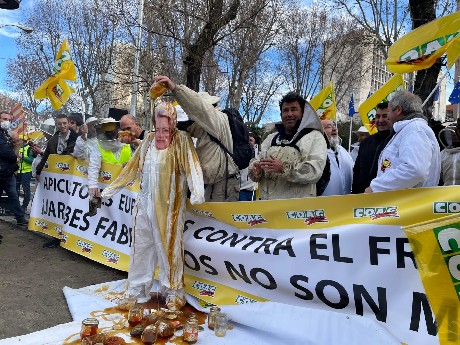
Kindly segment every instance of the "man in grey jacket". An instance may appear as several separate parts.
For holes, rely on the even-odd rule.
[[[164,84],[166,88],[172,91],[174,97],[185,112],[193,122],[186,130],[192,137],[197,138],[196,149],[202,169],[205,186],[205,201],[210,202],[239,201],[239,169],[230,156],[226,154],[218,144],[211,140],[210,134],[222,143],[227,148],[229,152],[233,152],[233,141],[227,115],[220,111],[217,107],[220,97],[212,96],[205,92],[198,93],[190,89],[184,85],[177,85],[166,76],[157,76],[154,81]]]

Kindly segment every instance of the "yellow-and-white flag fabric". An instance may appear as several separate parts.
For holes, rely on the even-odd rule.
[[[375,120],[376,108],[379,103],[388,101],[394,93],[404,89],[404,82],[402,77],[400,74],[396,74],[388,81],[378,90],[363,102],[360,106],[358,110],[363,124],[368,130],[371,135],[377,133],[377,129],[375,125]]]
[[[336,118],[336,105],[334,89],[333,82],[331,81],[315,96],[309,102],[318,114],[322,120],[328,119],[335,120]]]
[[[428,68],[433,65],[436,60],[446,53],[448,60],[448,68],[450,68],[458,58],[460,54],[460,11],[453,14],[439,18],[420,27],[410,32],[398,40],[389,48],[388,55],[386,62],[389,71],[395,73],[407,73]]]
[[[65,104],[70,96],[75,90],[67,84],[66,80],[76,81],[76,69],[70,53],[69,42],[65,39],[62,43],[56,56],[53,68],[53,74],[46,81],[41,84],[34,94],[35,99],[49,98],[52,105],[53,109],[58,110]]]
[[[458,314],[460,310],[460,214],[453,215],[403,228],[410,243],[417,262],[417,267],[434,315],[437,322],[439,340],[441,345],[458,344],[459,340],[459,318]],[[458,211],[459,203],[450,202],[439,206],[448,211],[454,209]]]

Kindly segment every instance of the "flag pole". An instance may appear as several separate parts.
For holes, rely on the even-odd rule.
[[[350,154],[351,150],[351,141],[352,131],[353,117],[350,117],[350,121],[349,134],[349,140],[348,151]]]
[[[425,105],[432,96],[436,91],[439,87],[442,81],[446,76],[448,72],[449,71],[447,71],[443,73],[442,77],[441,77],[436,85],[431,92],[427,97],[423,103],[422,106],[423,108]]]

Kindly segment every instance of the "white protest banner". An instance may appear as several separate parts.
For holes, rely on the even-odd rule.
[[[448,325],[458,325],[460,315],[451,313],[446,318],[442,311],[433,315],[431,307],[440,303],[427,297],[415,259],[421,254],[413,251],[401,227],[421,222],[432,221],[460,211],[459,186],[451,186],[370,194],[271,201],[222,203],[207,203],[189,206],[184,229],[185,252],[186,292],[201,298],[205,304],[239,304],[270,300],[287,304],[364,316],[377,321],[404,344],[455,344],[439,338],[437,329],[448,329],[451,339],[458,339],[459,331]],[[48,167],[42,172],[40,185],[34,198],[29,227],[33,230],[42,231],[57,237],[59,232],[64,247],[97,261],[122,270],[128,270],[130,244],[132,240],[132,216],[138,183],[123,190],[112,199],[106,201],[96,216],[88,217],[88,193],[85,176],[86,168],[83,162],[64,156],[50,156]],[[100,188],[112,181],[120,167],[105,166],[101,169]],[[448,274],[446,269],[436,273],[439,277]],[[436,242],[435,236],[422,241]]]
[[[30,229],[40,231],[61,239],[61,246],[99,262],[124,271],[128,271],[130,246],[132,241],[132,215],[139,186],[137,183],[117,194],[111,199],[105,200],[95,216],[88,216],[89,196],[87,184],[87,162],[75,159],[69,156],[50,155],[47,166],[42,172],[40,182],[35,194],[31,214]],[[104,163],[101,168],[99,183],[101,189],[115,179],[122,167]]]

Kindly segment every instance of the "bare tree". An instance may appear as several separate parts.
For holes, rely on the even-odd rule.
[[[261,57],[256,65],[249,72],[249,74],[243,86],[243,92],[241,100],[242,117],[254,125],[258,125],[262,120],[269,121],[276,121],[280,118],[271,118],[269,114],[275,113],[279,114],[277,105],[273,105],[276,109],[270,112],[273,98],[277,95],[280,88],[284,83],[284,79],[280,73],[277,64],[280,62],[273,62],[269,57],[269,53]]]
[[[290,91],[294,91],[300,94],[306,98],[313,96],[318,90],[321,85],[321,67],[323,51],[323,42],[328,40],[325,34],[327,30],[329,18],[327,11],[316,7],[304,7],[299,3],[297,4],[290,4],[286,6],[280,18],[280,33],[277,44],[279,57],[284,63],[284,67],[285,83]]]
[[[27,36],[21,35],[18,41],[19,51],[30,60],[30,64],[37,64],[33,75],[42,78],[42,82],[52,74],[51,70],[57,51],[64,38],[68,38],[72,57],[76,66],[78,79],[76,83],[70,83],[76,89],[76,93],[72,95],[63,109],[65,111],[74,110],[86,111],[91,110],[98,115],[110,100],[99,97],[98,90],[104,88],[106,81],[103,77],[109,70],[112,64],[115,40],[119,38],[118,24],[116,10],[110,0],[89,0],[78,3],[70,0],[37,0],[27,16],[26,23],[35,29],[33,33]],[[9,70],[10,75],[14,75],[13,65]]]
[[[39,114],[43,112],[46,108],[50,112],[50,106],[46,106],[46,102],[42,99],[36,100],[34,97],[34,92],[47,77],[43,70],[37,65],[33,59],[25,55],[19,55],[7,62],[7,71],[6,82],[9,87],[14,90],[19,90],[16,94],[17,100],[22,103],[23,107],[27,107],[36,116],[29,117],[29,122],[37,127],[40,123]]]
[[[455,0],[401,0],[397,1],[379,0],[359,0],[352,2],[345,0],[333,0],[334,3],[342,8],[360,24],[364,29],[373,34],[378,42],[377,46],[387,58],[387,49],[398,39],[407,32],[431,21],[453,11],[455,7]],[[418,71],[416,77],[414,87],[414,93],[420,96],[423,100],[426,99],[436,84],[439,72],[443,63],[440,59],[430,69]],[[426,112],[427,116],[431,116],[430,112]]]
[[[228,89],[227,107],[239,109],[245,83],[249,76],[251,71],[259,61],[262,54],[274,46],[277,33],[277,21],[282,7],[280,2],[276,0],[255,0],[242,2],[241,8],[235,21],[229,24],[224,30],[227,35],[220,43],[217,48],[216,57],[227,77]]]

